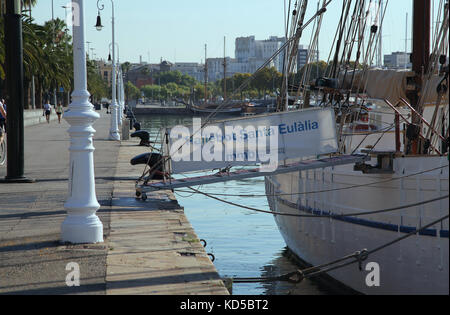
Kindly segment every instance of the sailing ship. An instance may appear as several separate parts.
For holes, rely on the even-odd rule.
[[[263,134],[280,137],[282,162],[276,171],[264,172],[254,169],[231,172],[232,164],[224,165],[225,159],[212,163],[190,159],[201,146],[192,146],[185,152],[180,149],[188,143],[218,143],[235,137],[221,132],[210,137],[210,133],[194,135],[208,123],[189,129],[191,136],[172,139],[177,145],[168,147],[169,139],[165,140],[164,157],[182,151],[177,162],[172,158],[160,159],[165,170],[177,173],[226,168],[213,175],[150,183],[151,175],[141,177],[136,186],[136,194],[145,200],[147,190],[172,189],[265,175],[265,188],[270,209],[289,250],[307,265],[322,266],[351,257],[357,257],[360,269],[351,264],[327,271],[327,276],[353,291],[366,294],[449,294],[449,225],[448,221],[449,161],[449,105],[448,92],[449,76],[448,53],[449,10],[447,0],[440,0],[440,22],[436,24],[432,51],[430,51],[430,0],[413,0],[414,16],[412,71],[378,70],[370,67],[377,50],[380,59],[381,26],[386,10],[382,0],[343,1],[341,16],[326,76],[311,81],[308,75],[312,72],[306,68],[300,82],[288,82],[296,64],[297,51],[304,28],[315,20],[311,41],[311,51],[317,50],[320,27],[330,0],[323,0],[313,18],[305,22],[308,0],[298,0],[292,14],[290,36],[278,53],[285,50],[284,77],[276,113],[218,122],[220,128],[251,125],[264,126]],[[365,267],[379,265],[380,284],[368,283]],[[374,2],[377,17],[373,22],[367,17]],[[254,135],[261,137],[260,129],[255,129]],[[143,174],[152,174],[155,164],[150,169]],[[271,130],[278,125],[279,133]]]
[[[229,106],[229,102],[220,101],[218,102],[210,102],[198,104],[191,103],[188,107],[194,114],[201,115],[212,114],[212,113],[216,114],[236,115],[240,115],[242,111],[242,102],[235,102],[234,106]]]
[[[359,250],[375,248],[414,231],[421,231],[413,237],[404,240],[371,255],[367,260],[380,266],[380,286],[368,286],[365,280],[367,274],[352,266],[330,271],[328,276],[354,291],[366,294],[449,294],[449,228],[448,219],[427,228],[421,228],[449,213],[448,197],[449,186],[448,153],[449,138],[448,63],[448,2],[441,1],[441,28],[436,28],[433,52],[430,51],[430,0],[414,0],[413,71],[370,70],[367,65],[376,46],[379,29],[378,25],[366,25],[367,1],[344,1],[341,19],[335,45],[335,52],[328,77],[311,83],[304,79],[298,92],[304,100],[313,94],[321,96],[320,106],[335,107],[339,140],[339,154],[363,153],[371,157],[370,161],[355,166],[347,165],[269,176],[265,180],[270,208],[276,213],[289,214],[344,215],[339,217],[313,218],[298,218],[281,215],[273,215],[288,248],[305,264],[315,266],[324,264]],[[399,210],[374,214],[361,218],[346,215],[359,212],[390,209],[403,205],[418,203],[436,198],[440,200]],[[307,1],[298,1],[295,31],[298,35],[298,25],[302,25]],[[356,48],[356,63],[350,64],[351,48]],[[297,41],[292,41],[290,56],[295,56]],[[371,37],[365,42],[361,36],[367,28]],[[286,63],[287,74],[294,61],[289,59]],[[280,101],[278,110],[282,111],[288,108]],[[302,108],[312,106],[303,100]],[[363,56],[363,42],[368,45]]]
[[[204,98],[203,102],[199,102],[195,103],[191,101],[188,107],[194,114],[203,115],[217,114],[236,115],[241,115],[242,109],[244,102],[236,100],[227,100],[227,82],[226,78],[227,70],[227,64],[225,51],[225,37],[224,42],[223,74],[223,90],[224,96],[220,97],[215,100],[210,100],[208,93],[208,73],[207,50],[207,45],[205,45],[205,56],[204,79]]]

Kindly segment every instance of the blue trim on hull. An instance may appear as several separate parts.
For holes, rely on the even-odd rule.
[[[416,227],[413,227],[380,222],[364,219],[356,217],[335,217],[334,220],[336,220],[358,225],[379,229],[395,232],[399,232],[407,234],[417,231]],[[292,208],[297,209],[308,214],[313,214],[318,216],[331,215],[340,215],[331,212],[318,210],[313,208],[295,204],[291,202],[278,197],[277,200],[278,202]],[[427,229],[420,232],[419,235],[426,236],[435,237],[439,234],[441,238],[449,238],[449,230],[440,230],[439,232],[435,229]]]

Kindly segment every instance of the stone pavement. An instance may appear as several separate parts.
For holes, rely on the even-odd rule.
[[[180,206],[170,192],[150,193],[146,202],[134,198],[134,183],[143,171],[143,166],[130,166],[130,158],[147,151],[134,140],[118,142],[108,140],[110,117],[103,109],[100,119],[95,123],[94,154],[97,198],[102,207],[97,213],[104,226],[104,243],[87,245],[68,245],[59,243],[60,226],[65,217],[64,205],[68,188],[69,136],[67,132],[69,125],[64,121],[60,124],[53,122],[25,128],[25,176],[36,179],[34,184],[0,184],[0,294],[159,294],[172,295],[176,294],[219,295],[228,294],[214,266],[209,259]],[[80,271],[80,286],[67,286],[66,279],[74,269],[66,269],[69,263],[77,263]],[[4,178],[7,170],[3,165],[0,169],[0,178]]]

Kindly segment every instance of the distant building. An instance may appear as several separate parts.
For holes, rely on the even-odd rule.
[[[241,73],[253,73],[265,63],[283,44],[285,40],[285,38],[271,37],[267,40],[260,41],[255,39],[255,36],[251,36],[247,37],[242,37],[236,38],[235,45],[235,56],[236,60],[235,62],[239,64],[237,67]],[[274,66],[278,71],[282,70],[284,53],[282,53],[273,60],[270,66]]]
[[[405,52],[393,52],[392,54],[384,56],[384,66],[390,69],[403,69],[408,68],[408,69],[412,68],[411,57],[411,53],[405,54]]]
[[[256,56],[256,45],[255,36],[251,36],[249,37],[242,37],[236,38],[235,43],[235,59],[236,57],[238,63],[246,63],[251,58],[255,58]]]
[[[173,70],[172,67],[173,69],[173,64],[167,61],[162,61],[160,64],[160,71],[163,72],[168,72]]]
[[[160,67],[159,65],[143,64],[136,64],[132,65],[125,75],[126,76],[125,81],[129,81],[139,89],[146,85],[150,85],[154,84],[153,78],[154,74],[159,72]]]
[[[95,61],[98,71],[98,72],[102,78],[102,79],[108,83],[108,86],[111,86],[112,82],[112,64],[103,60],[97,60]]]
[[[167,61],[161,61],[161,64],[149,64],[145,63],[133,64],[132,65],[125,75],[125,81],[130,82],[138,88],[148,85],[158,84],[155,79],[155,75],[161,72],[167,72],[175,70],[175,65]]]
[[[227,57],[227,78],[237,73],[254,73],[271,58],[285,43],[285,38],[273,36],[266,40],[256,40],[254,36],[236,38],[235,43],[235,59]],[[207,58],[208,72],[208,81],[213,82],[224,78],[224,73],[223,58]],[[296,61],[295,71],[299,70],[307,63],[308,57],[311,62],[315,62],[319,60],[319,55],[318,51],[313,52],[299,44],[298,55]],[[285,53],[283,50],[269,63],[268,67],[275,67],[279,72],[283,72]],[[315,56],[308,56],[312,53]]]
[[[237,73],[254,73],[271,58],[285,43],[286,39],[283,37],[272,36],[265,40],[256,40],[254,36],[236,38],[235,43],[235,58],[226,57],[226,77],[231,77]],[[149,65],[141,63],[132,67],[129,72],[128,80],[138,87],[147,84],[152,84],[152,75],[156,72],[177,71],[190,76],[200,82],[205,81],[205,65],[192,62],[184,62],[172,64],[171,62],[161,60],[160,65]],[[206,61],[208,82],[214,82],[224,78],[224,57],[217,58],[208,58]],[[315,62],[319,60],[319,51],[312,52],[306,47],[299,45],[294,72],[300,70],[308,61]],[[285,53],[283,50],[267,65],[270,67],[275,67],[279,72],[283,72]]]
[[[301,70],[308,62],[308,58],[310,62],[318,62],[319,60],[319,51],[315,50],[310,50],[309,48],[305,48],[302,44],[301,46],[300,44],[298,52],[297,65],[297,71]]]
[[[213,82],[224,78],[224,58],[207,58],[208,77],[208,81]],[[230,77],[237,73],[235,63],[236,65],[236,60],[226,56],[226,77]],[[203,74],[203,79],[204,81],[204,71]]]
[[[192,77],[198,81],[203,81],[204,79],[204,65],[200,65],[199,63],[188,63],[182,62],[184,63],[176,63],[172,66],[172,70],[181,72],[182,74],[187,75]]]
[[[275,54],[285,43],[285,37],[280,37],[272,36],[267,40],[257,41],[257,58],[261,58],[265,62]],[[284,60],[285,56],[285,52],[284,51],[274,58],[272,66],[276,68],[279,73],[283,71]]]

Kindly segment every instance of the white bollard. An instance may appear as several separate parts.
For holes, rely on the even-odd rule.
[[[84,17],[84,7],[83,0],[72,0],[74,18],[73,31],[74,53],[74,91],[72,95],[72,102],[63,118],[71,125],[68,131],[71,137],[70,154],[68,199],[64,206],[68,214],[61,227],[61,242],[75,244],[103,242],[103,225],[95,213],[100,207],[96,197],[95,188],[93,135],[96,131],[91,127],[100,116],[93,110],[93,106],[89,101],[90,94],[87,90],[87,81],[85,43]]]

